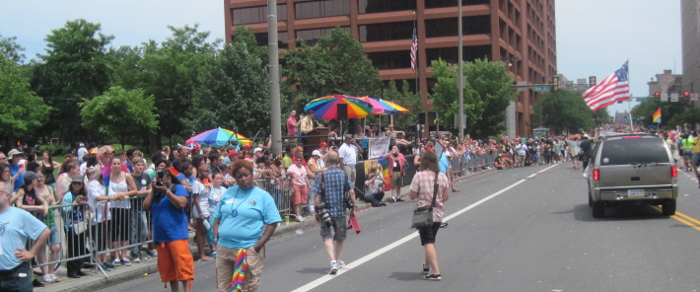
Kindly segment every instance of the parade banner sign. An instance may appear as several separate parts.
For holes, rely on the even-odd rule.
[[[383,138],[370,138],[368,147],[369,155],[368,159],[376,159],[388,153],[389,151],[390,139],[388,136]]]

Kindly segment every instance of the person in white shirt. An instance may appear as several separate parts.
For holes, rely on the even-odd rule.
[[[526,152],[527,154],[527,145],[521,142],[521,143],[516,146],[515,149],[517,150],[518,158],[518,167],[524,167]]]
[[[83,143],[80,143],[79,146],[80,147],[77,152],[78,160],[79,160],[79,164],[81,164],[84,162],[83,158],[88,152]]]
[[[364,153],[362,149],[352,137],[352,135],[346,135],[343,143],[338,150],[339,158],[344,170],[350,177],[351,182],[355,185],[356,177],[356,172],[355,167],[357,160],[358,153],[360,154]]]

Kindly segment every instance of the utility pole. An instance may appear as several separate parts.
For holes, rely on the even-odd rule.
[[[276,0],[267,0],[268,22],[268,38],[269,42],[268,46],[269,60],[270,104],[271,116],[271,124],[272,145],[271,150],[273,155],[282,155],[282,149],[281,115],[280,96],[280,72],[278,50],[277,6]]]
[[[457,81],[459,93],[458,95],[459,101],[459,119],[458,123],[459,131],[459,135],[460,141],[464,139],[465,124],[464,103],[464,85],[463,66],[463,47],[462,14],[462,0],[457,0],[458,4],[458,72],[458,81]]]

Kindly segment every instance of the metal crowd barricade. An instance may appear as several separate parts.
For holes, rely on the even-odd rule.
[[[93,245],[97,247],[101,246],[105,248],[96,248],[94,253],[95,257],[109,253],[123,252],[121,258],[127,258],[127,252],[132,256],[137,256],[141,257],[141,249],[143,245],[153,242],[151,231],[150,233],[151,223],[150,212],[143,211],[143,197],[130,197],[122,201],[101,201],[97,202],[95,209],[106,210],[111,219],[103,222],[95,222],[95,224],[102,224],[102,234],[95,236]],[[117,243],[118,248],[113,248],[111,243]],[[99,245],[96,240],[103,240]]]
[[[80,204],[58,205],[48,207],[50,211],[46,216],[52,215],[54,224],[46,226],[53,232],[47,240],[47,246],[43,254],[36,255],[36,264],[32,267],[40,267],[53,265],[55,271],[60,264],[75,260],[82,260],[89,263],[93,263],[92,258],[92,253],[93,249],[90,244],[90,241],[93,236],[89,227],[91,218],[89,208],[84,202]],[[40,220],[45,217],[41,211],[30,212]],[[27,250],[31,249],[30,245]]]
[[[268,192],[273,198],[277,207],[278,211],[283,215],[287,215],[291,213],[291,189],[290,180],[287,178],[272,179],[274,180],[266,179],[260,179],[255,182],[261,188]]]

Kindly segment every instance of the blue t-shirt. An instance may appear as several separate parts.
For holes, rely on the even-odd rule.
[[[159,201],[155,198],[154,198],[151,209],[153,226],[154,242],[170,242],[189,238],[187,224],[187,219],[184,208],[180,209],[176,208],[167,197],[164,193]],[[189,197],[186,190],[182,185],[175,185],[175,190],[173,193],[177,196]]]
[[[189,185],[193,185],[196,180],[196,178],[194,175],[190,175],[188,178],[185,174],[181,173],[177,175],[176,178],[179,181],[186,180],[186,181]]]
[[[281,221],[281,217],[272,197],[269,193],[257,187],[249,190],[240,190],[238,186],[233,186],[226,191],[219,202],[214,213],[214,218],[219,218],[220,222],[218,230],[219,234],[219,245],[228,248],[247,248],[256,244],[258,240],[262,237],[264,227]]]
[[[447,175],[447,169],[451,167],[450,161],[449,160],[447,156],[443,154],[439,161],[440,172],[446,175]]]
[[[2,255],[0,255],[0,269],[5,271],[10,270],[22,263],[14,256],[17,248],[25,249],[28,237],[35,241],[43,231],[47,228],[46,225],[37,219],[27,211],[15,207],[11,207],[0,214],[0,245],[2,249]]]
[[[24,176],[22,175],[18,175],[14,182],[14,187],[13,191],[16,192],[17,192],[24,183]],[[10,163],[9,166],[11,170],[11,176],[13,176],[16,174],[17,174],[21,167],[18,165],[14,165]]]

